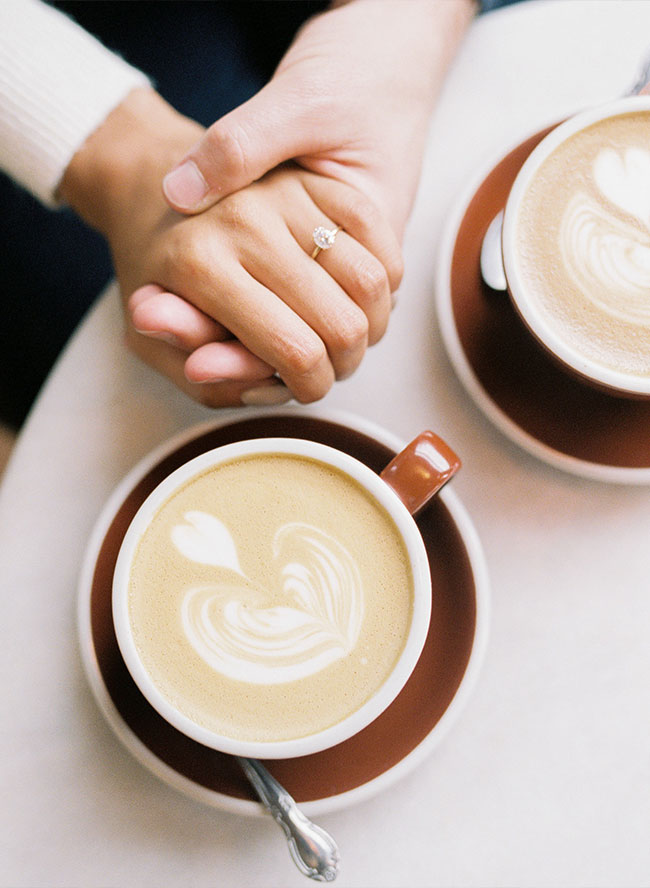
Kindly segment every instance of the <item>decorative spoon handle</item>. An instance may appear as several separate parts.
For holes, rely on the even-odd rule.
[[[646,54],[643,58],[638,71],[637,76],[634,82],[623,95],[630,95],[630,96],[639,94],[642,88],[647,85],[650,80],[650,50],[646,50]]]
[[[338,873],[339,853],[336,843],[325,830],[311,822],[300,810],[292,797],[257,759],[238,757],[238,761],[244,773],[256,792],[261,802],[285,833],[292,858],[300,871],[311,879],[328,882],[334,881]]]

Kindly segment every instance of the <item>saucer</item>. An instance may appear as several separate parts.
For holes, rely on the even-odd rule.
[[[501,431],[527,451],[554,466],[583,477],[619,483],[640,484],[650,483],[650,402],[614,396],[596,389],[564,372],[526,330],[505,292],[494,291],[483,282],[480,271],[480,248],[489,223],[504,206],[512,183],[530,152],[553,127],[529,137],[482,175],[458,204],[443,238],[439,259],[437,289],[438,316],[442,337],[454,368],[475,403]]]
[[[166,723],[146,701],[131,678],[119,652],[111,615],[111,587],[114,566],[125,530],[141,503],[160,481],[181,464],[207,450],[243,438],[278,436],[306,438],[327,443],[355,456],[378,473],[405,444],[377,426],[346,414],[283,408],[205,424],[182,433],[150,454],[122,481],[105,506],[91,536],[81,572],[78,603],[78,620],[83,663],[93,694],[115,734],[144,766],[177,790],[214,807],[246,815],[263,813],[235,759],[196,743]],[[310,816],[335,810],[373,795],[416,767],[444,736],[464,704],[476,678],[485,647],[487,633],[488,581],[483,551],[469,516],[453,491],[447,486],[417,517],[430,562],[433,589],[431,625],[422,657],[400,695],[383,714],[356,736],[323,752],[298,758],[268,762],[268,767]]]

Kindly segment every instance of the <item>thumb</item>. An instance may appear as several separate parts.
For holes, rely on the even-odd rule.
[[[314,109],[303,99],[301,103],[291,90],[286,90],[279,79],[273,80],[249,100],[214,123],[188,152],[176,167],[167,174],[163,181],[163,191],[167,201],[174,210],[189,214],[201,212],[229,194],[248,185],[279,164],[304,153],[309,153],[319,149],[319,127],[313,126]]]

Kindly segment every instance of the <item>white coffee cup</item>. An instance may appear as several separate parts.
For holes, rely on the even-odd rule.
[[[595,386],[616,395],[650,398],[650,96],[633,96],[581,112],[556,127],[534,149],[521,168],[508,197],[503,221],[502,248],[508,290],[515,307],[534,338],[568,371]]]
[[[113,617],[119,648],[131,675],[148,702],[175,728],[203,745],[228,753],[263,758],[286,758],[308,754],[331,747],[358,733],[385,710],[401,691],[415,667],[427,637],[431,610],[431,586],[427,553],[412,514],[454,474],[460,464],[455,454],[431,433],[423,433],[389,464],[380,476],[358,460],[338,450],[312,441],[289,438],[265,438],[232,443],[200,455],[174,471],[150,494],[135,515],[125,535],[116,564],[113,585]],[[386,516],[405,554],[412,581],[412,607],[398,657],[390,667],[382,684],[363,702],[334,723],[298,736],[284,736],[279,739],[235,736],[206,724],[159,687],[160,682],[151,673],[133,625],[130,603],[134,558],[145,559],[147,535],[157,516],[163,524],[175,496],[190,497],[196,480],[218,470],[247,463],[255,471],[268,457],[292,460],[291,466],[310,472],[312,464],[338,478],[342,484],[361,491],[379,515]],[[204,537],[196,535],[196,515],[191,512],[190,523],[182,522],[182,532],[172,538],[184,541],[181,548],[185,554],[203,550]],[[208,646],[212,643],[209,627],[206,634],[197,633],[197,649],[202,655],[204,640]],[[237,582],[246,587],[238,565],[232,574]],[[186,598],[207,588],[199,583]],[[156,620],[146,631],[157,632]],[[266,619],[270,611],[261,609],[261,617]],[[356,530],[363,537],[363,525]],[[208,606],[201,603],[202,615]],[[210,519],[207,532],[212,533]]]

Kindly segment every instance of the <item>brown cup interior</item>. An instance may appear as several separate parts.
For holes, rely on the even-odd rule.
[[[449,706],[463,678],[473,646],[476,624],[476,585],[466,547],[451,514],[441,498],[435,498],[422,510],[416,519],[425,543],[432,575],[432,621],[423,653],[404,690],[385,712],[358,735],[326,751],[303,757],[269,762],[269,768],[299,802],[330,798],[360,786],[386,772],[414,750],[430,733]],[[121,542],[131,520],[141,503],[160,481],[181,464],[210,449],[244,438],[279,436],[307,438],[334,446],[362,460],[379,474],[395,453],[372,437],[332,421],[289,414],[252,418],[204,431],[163,458],[138,481],[119,506],[101,544],[94,571],[90,595],[91,638],[101,677],[120,718],[157,759],[200,787],[238,799],[255,798],[235,759],[194,742],[165,722],[143,697],[127,670],[119,652],[111,614],[111,593],[113,572]]]

